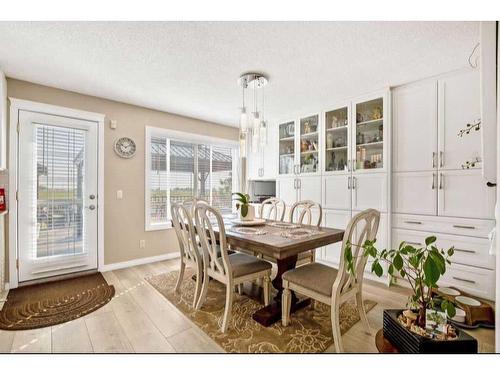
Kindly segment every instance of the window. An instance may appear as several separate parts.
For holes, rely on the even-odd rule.
[[[166,229],[170,227],[170,203],[183,201],[194,196],[205,200],[223,212],[231,212],[233,207],[231,196],[232,192],[238,190],[238,144],[234,142],[162,129],[148,127],[146,131],[146,230]]]

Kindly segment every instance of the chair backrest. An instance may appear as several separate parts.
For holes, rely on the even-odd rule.
[[[204,200],[193,196],[187,199],[182,202],[183,206],[187,207],[189,209],[193,222],[194,220],[194,215],[195,207],[198,202],[202,202],[203,203],[208,204],[208,202]]]
[[[322,208],[320,204],[310,200],[302,200],[304,201],[299,201],[293,204],[290,211],[289,219],[290,223],[311,225],[320,226],[322,221]],[[312,223],[313,219],[313,210],[318,210],[318,219]],[[296,218],[293,217],[297,214]]]
[[[195,218],[196,226],[203,252],[204,268],[212,271],[212,273],[218,274],[224,277],[228,275],[232,274],[232,268],[229,259],[224,223],[221,214],[216,208],[212,207],[205,203],[197,202],[195,209]],[[217,237],[214,232],[214,223],[219,229],[219,236]],[[222,259],[219,258],[217,246],[217,240],[219,240],[220,254]]]
[[[268,198],[261,203],[259,215],[262,219],[272,220],[279,221],[283,221],[285,214],[286,209],[286,205],[284,201],[277,198]]]
[[[354,287],[362,283],[364,270],[368,257],[364,255],[364,248],[362,247],[366,240],[373,241],[376,237],[379,225],[380,217],[380,212],[374,209],[368,209],[357,214],[352,218],[347,227],[343,238],[339,270],[332,289],[332,293],[346,293]],[[347,267],[347,263],[345,260],[345,250],[348,243],[350,243],[353,258],[354,268],[354,277]]]
[[[171,215],[174,228],[178,239],[181,257],[188,260],[198,263],[201,259],[201,254],[198,250],[198,245],[195,239],[195,233],[194,223],[189,209],[180,203],[171,203]]]

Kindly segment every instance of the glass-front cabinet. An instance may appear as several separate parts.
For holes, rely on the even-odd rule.
[[[350,145],[349,128],[349,110],[348,105],[325,113],[324,133],[325,153],[325,159],[324,166],[325,172],[331,172],[348,171],[348,162],[350,158],[349,145]]]
[[[384,168],[384,99],[381,97],[362,102],[355,102],[353,106],[354,111],[353,116],[353,122],[355,125],[353,128],[353,140],[355,140],[355,148],[353,156],[355,163],[353,170],[375,170]]]
[[[279,124],[279,174],[282,175],[295,174],[295,122],[293,121],[288,122],[282,123]]]
[[[306,117],[300,119],[300,136],[299,140],[300,154],[300,172],[301,174],[318,172],[319,166],[319,115],[314,115]]]

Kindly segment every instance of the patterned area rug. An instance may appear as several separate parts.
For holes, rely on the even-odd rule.
[[[55,325],[79,318],[96,310],[103,306],[111,300],[115,293],[114,287],[107,284],[101,273],[97,273],[70,279],[29,286],[22,287],[9,291],[6,301],[0,313],[0,330],[23,330],[40,328]]]
[[[206,302],[200,310],[192,309],[192,302],[195,283],[187,271],[179,295],[174,292],[178,272],[174,271],[169,273],[157,275],[146,279],[152,286],[222,347],[226,352],[235,353],[317,353],[324,352],[333,342],[330,317],[330,308],[316,301],[314,309],[309,307],[292,314],[290,326],[283,327],[280,321],[269,327],[263,327],[252,319],[252,314],[263,306],[258,302],[244,295],[235,294],[232,313],[232,317],[227,333],[220,333],[225,301],[225,286],[214,280],[210,281]],[[345,302],[340,309],[340,322],[342,335],[348,331],[360,318],[354,302]],[[377,303],[367,300],[364,305],[367,311],[371,310]]]

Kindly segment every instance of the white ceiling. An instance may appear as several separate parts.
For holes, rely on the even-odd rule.
[[[0,22],[0,67],[7,76],[64,89],[235,126],[238,119],[238,108],[241,104],[241,90],[235,82],[241,73],[249,71],[265,72],[271,79],[266,89],[266,112],[270,121],[290,118],[331,107],[338,100],[388,86],[396,85],[467,66],[467,58],[479,37],[479,22],[35,22]]]

